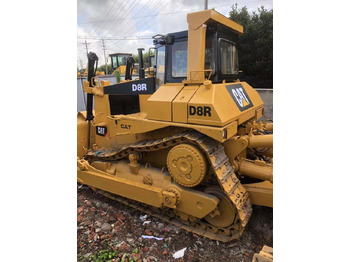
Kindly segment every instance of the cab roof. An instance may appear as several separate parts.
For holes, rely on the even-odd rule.
[[[232,20],[212,9],[208,10],[204,10],[196,12],[189,13],[187,16],[187,21],[189,25],[190,28],[195,30],[196,29],[202,25],[205,24],[210,21],[214,21],[224,25],[234,31],[239,35],[243,34],[243,26]]]
[[[109,54],[109,56],[123,55],[127,55],[132,56],[132,54],[130,53],[112,53],[114,54]]]

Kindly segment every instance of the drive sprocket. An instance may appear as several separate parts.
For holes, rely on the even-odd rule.
[[[208,170],[208,165],[207,160],[204,154],[198,149],[195,146],[187,144],[181,144],[172,148],[169,152],[167,158],[167,167],[171,175],[176,182],[181,185],[187,187],[192,187],[196,186],[202,182]]]

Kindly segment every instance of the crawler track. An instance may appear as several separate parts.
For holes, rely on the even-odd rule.
[[[98,192],[110,198],[128,205],[146,213],[164,220],[180,227],[188,231],[216,240],[227,242],[238,238],[242,233],[250,218],[252,213],[252,209],[248,193],[241,184],[229,162],[229,160],[224,151],[222,144],[196,131],[187,131],[161,139],[153,140],[144,140],[133,144],[127,145],[120,149],[116,150],[112,149],[94,150],[87,153],[85,157],[89,162],[96,161],[116,161],[124,158],[133,152],[153,152],[161,149],[168,148],[184,143],[192,144],[197,146],[205,153],[218,180],[220,186],[230,199],[237,210],[237,215],[234,222],[231,226],[224,228],[219,228],[210,224],[203,219],[193,225],[193,223],[187,223],[177,218],[173,210],[166,208],[159,209],[152,207],[97,189]]]

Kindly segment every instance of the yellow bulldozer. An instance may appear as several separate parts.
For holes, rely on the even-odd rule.
[[[156,58],[155,77],[141,77],[137,80],[131,80],[112,85],[107,81],[100,81],[95,75],[94,63],[99,59],[93,52],[89,54],[88,81],[84,81],[84,90],[87,94],[87,111],[77,113],[77,178],[78,182],[89,186],[103,195],[176,225],[185,230],[216,240],[226,242],[238,238],[243,232],[252,214],[252,205],[273,206],[273,123],[258,121],[264,115],[264,104],[258,93],[247,83],[239,80],[238,56],[236,43],[243,30],[242,26],[213,10],[206,10],[187,14],[188,30],[170,34],[154,39]]]

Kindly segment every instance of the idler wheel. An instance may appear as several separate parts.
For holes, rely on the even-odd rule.
[[[234,221],[236,212],[236,208],[235,207],[227,195],[218,187],[209,187],[211,188],[207,188],[204,192],[215,196],[219,198],[221,200],[219,201],[217,209],[212,212],[206,216],[205,215],[205,220],[206,220],[211,224],[217,227],[227,227],[231,225]]]
[[[174,180],[179,184],[186,187],[193,187],[201,183],[208,171],[208,166],[206,158],[204,154],[200,150],[195,147],[191,145],[186,144],[182,144],[174,147],[170,150],[167,156],[167,166],[170,173]]]

